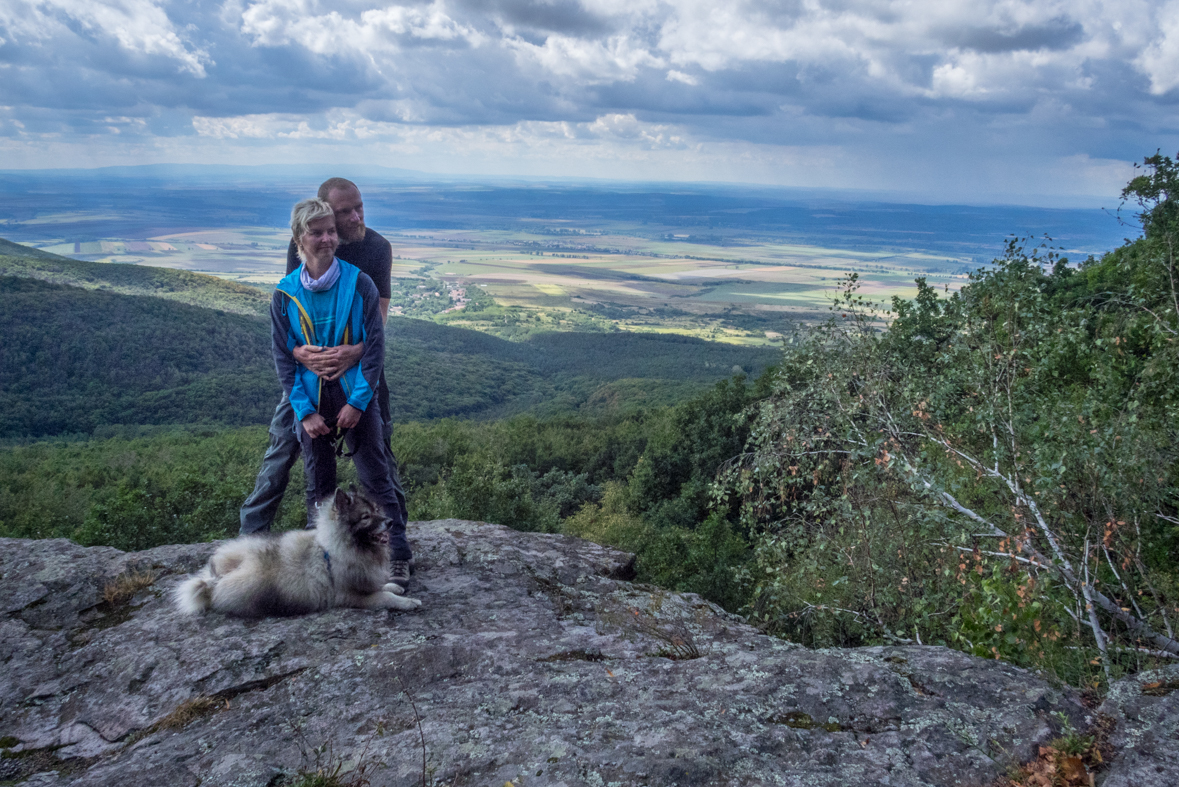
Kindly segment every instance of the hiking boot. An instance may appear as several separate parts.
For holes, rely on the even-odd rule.
[[[410,579],[410,565],[408,561],[400,560],[392,560],[390,564],[390,569],[388,581],[396,585],[402,589],[402,595],[408,586]]]

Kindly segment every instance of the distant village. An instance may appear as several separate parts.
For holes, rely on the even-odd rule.
[[[411,309],[416,305],[421,303],[426,299],[448,297],[452,305],[438,312],[443,314],[464,309],[469,302],[466,288],[443,285],[416,285],[417,292],[408,292],[405,297],[410,302],[407,307]],[[401,315],[405,314],[407,306],[403,305],[391,305],[390,310],[392,314]]]

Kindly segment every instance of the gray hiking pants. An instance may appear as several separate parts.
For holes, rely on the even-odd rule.
[[[389,453],[377,407],[370,406],[361,415],[359,422],[345,433],[345,440],[362,486],[369,498],[378,505],[389,520],[388,533],[392,561],[409,561],[412,557],[405,530],[404,504],[392,482],[388,463]],[[336,433],[311,439],[299,423],[296,430],[303,454],[307,483],[306,498],[309,528],[314,527],[320,506],[331,498],[338,487]],[[339,382],[322,386],[319,412],[331,426],[348,400]]]
[[[270,530],[288,485],[290,472],[301,453],[300,443],[296,434],[294,411],[285,392],[276,408],[269,430],[270,440],[259,471],[254,489],[244,502],[240,511],[240,531],[242,535]],[[383,372],[374,398],[379,405],[383,444],[392,485],[400,508],[399,525],[403,532],[407,521],[407,503],[399,475],[397,460],[391,449],[392,422],[389,407],[389,396]]]

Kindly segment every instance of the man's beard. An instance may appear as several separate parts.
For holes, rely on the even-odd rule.
[[[355,229],[348,234],[340,233],[340,239],[341,243],[354,243],[363,240],[366,232],[366,226],[362,221]]]

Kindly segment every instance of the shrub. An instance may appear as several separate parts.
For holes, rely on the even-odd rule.
[[[727,471],[719,501],[739,505],[744,526],[755,534],[754,605],[758,618],[772,629],[815,645],[921,640],[1052,669],[1071,681],[1108,680],[1157,649],[1179,654],[1173,630],[1179,489],[1179,274],[1174,255],[1179,228],[1158,181],[1179,179],[1171,159],[1155,157],[1152,174],[1133,182],[1125,194],[1141,197],[1146,236],[1100,259],[1073,266],[1052,250],[1013,241],[995,266],[975,272],[961,291],[944,300],[920,278],[914,301],[893,300],[894,321],[882,330],[881,313],[856,293],[858,278],[851,274],[831,320],[806,333],[785,356],[768,399],[759,407],[744,456]]]
[[[433,485],[417,492],[411,502],[411,516],[416,519],[457,518],[492,522],[525,531],[556,532],[558,524],[558,504],[550,499],[533,497],[535,474],[522,464],[508,468],[500,462],[476,456],[459,457],[450,472]]]
[[[638,579],[675,590],[698,593],[736,612],[748,601],[746,573],[744,567],[748,554],[748,545],[735,531],[722,513],[714,513],[696,528],[656,527],[629,509],[627,488],[617,482],[605,484],[601,503],[588,503],[562,523],[561,532],[636,553]]]

